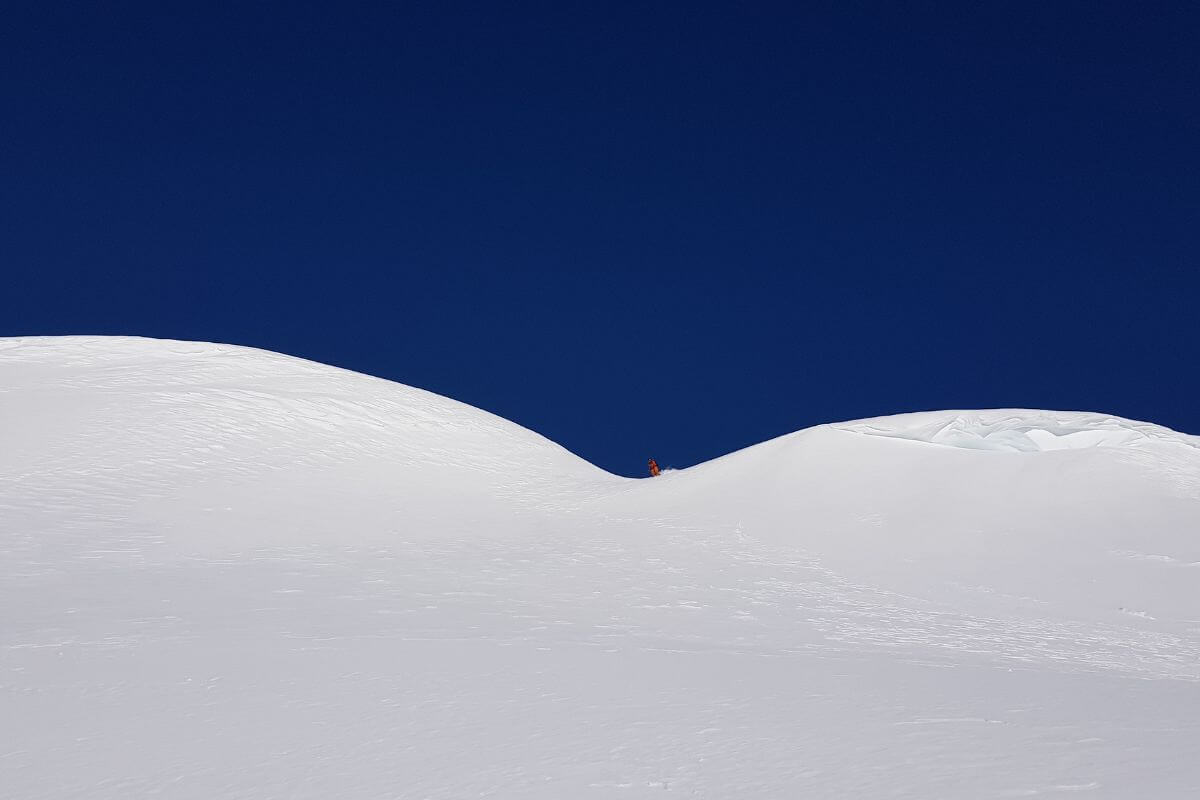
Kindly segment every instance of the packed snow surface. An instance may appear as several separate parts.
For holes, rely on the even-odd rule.
[[[428,392],[285,356],[233,346],[123,338],[0,338],[0,798],[1020,798],[1200,798],[1200,440],[1153,425],[1097,414],[1021,410],[931,412],[819,426],[651,480],[616,478],[520,426]]]

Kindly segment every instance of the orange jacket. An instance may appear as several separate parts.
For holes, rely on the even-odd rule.
[[[652,457],[648,462],[649,471],[652,477],[658,476],[660,473],[660,469],[656,461]]]

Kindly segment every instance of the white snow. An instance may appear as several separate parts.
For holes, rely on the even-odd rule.
[[[1188,447],[1197,447],[1196,437],[1186,436],[1161,426],[1098,414],[1020,409],[1000,409],[996,410],[912,413],[839,424],[833,427],[865,434],[898,438],[933,444],[972,449],[1028,452],[1095,447],[1136,446],[1151,442],[1169,442]]]
[[[816,427],[647,481],[613,477],[524,428],[431,393],[286,356],[226,345],[98,337],[0,339],[0,798],[667,798],[1004,798],[1009,797],[1194,798],[1200,787],[1200,438],[1100,414],[1020,410],[928,412]]]

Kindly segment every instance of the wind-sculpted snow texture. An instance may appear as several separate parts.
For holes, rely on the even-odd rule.
[[[1098,414],[1068,413],[1022,409],[1018,410],[1002,410],[917,413],[839,424],[832,427],[842,430],[962,448],[1028,452],[1110,446],[1136,446],[1150,442],[1168,442],[1196,448],[1195,437],[1184,436],[1164,427]]]
[[[0,339],[0,798],[1020,798],[1200,798],[1200,440],[1156,426],[1095,414],[1019,410],[932,412],[817,427],[648,481],[612,477],[526,429],[437,395],[305,361],[233,346],[101,337]]]

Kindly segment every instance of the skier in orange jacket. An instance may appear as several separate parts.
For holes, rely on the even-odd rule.
[[[656,461],[651,457],[648,462],[649,471],[651,476],[654,477],[658,476],[660,473],[660,469]]]

